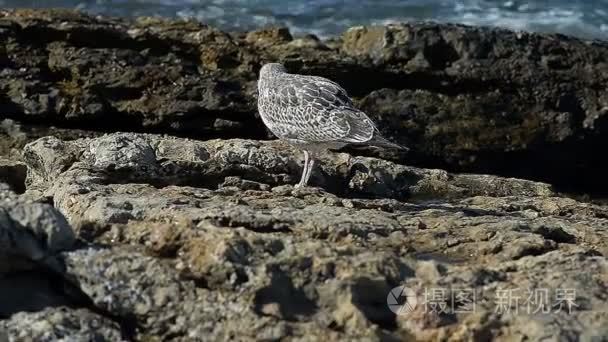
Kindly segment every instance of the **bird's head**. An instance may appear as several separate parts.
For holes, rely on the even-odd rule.
[[[278,63],[266,63],[268,64],[264,64],[260,71],[260,78],[264,78],[270,76],[274,74],[284,73],[287,72],[285,68],[282,64]]]

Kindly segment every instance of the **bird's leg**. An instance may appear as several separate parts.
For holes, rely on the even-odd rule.
[[[313,168],[315,163],[314,155],[311,155],[309,159],[307,170],[304,181],[303,185],[306,186],[309,180],[312,173]]]
[[[299,182],[295,187],[297,188],[301,187],[305,185],[305,181],[309,162],[309,155],[308,151],[304,150],[304,161],[302,174],[301,178]]]

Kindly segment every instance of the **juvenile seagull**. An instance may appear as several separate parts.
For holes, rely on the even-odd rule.
[[[293,74],[288,73],[283,65],[278,63],[271,63],[263,65],[258,82],[258,110],[263,121],[270,131],[279,138],[304,151],[304,167],[301,179],[295,187],[304,187],[308,182],[316,157],[321,153],[329,149],[338,149],[350,144],[370,145],[406,149],[383,138],[374,124],[366,114],[356,108],[345,90],[334,82],[322,77]]]

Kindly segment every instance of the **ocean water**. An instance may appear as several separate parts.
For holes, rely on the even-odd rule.
[[[301,0],[0,0],[0,8],[25,7],[54,7],[75,8],[94,14],[131,17],[145,15],[190,18],[228,30],[246,30],[268,25],[280,25],[289,27],[293,33],[312,33],[324,38],[341,33],[350,26],[408,21],[428,21],[462,23],[472,25],[496,26],[528,31],[561,33],[584,38],[594,38],[608,40],[608,0],[504,0],[500,1],[486,0],[308,0]]]

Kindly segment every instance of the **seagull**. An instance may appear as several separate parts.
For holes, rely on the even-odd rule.
[[[258,111],[266,127],[277,137],[304,152],[304,166],[300,182],[294,187],[299,188],[307,185],[316,159],[321,153],[341,148],[349,144],[379,146],[407,150],[407,148],[389,141],[381,136],[376,126],[366,114],[355,107],[345,90],[336,83],[323,77],[288,73],[285,67],[279,63],[267,63],[261,68],[258,83]]]

